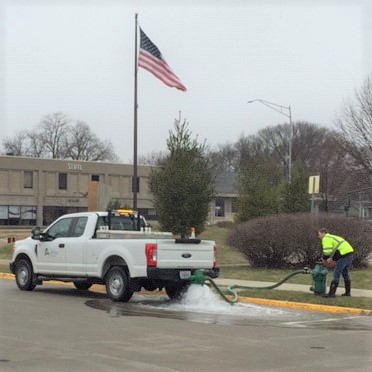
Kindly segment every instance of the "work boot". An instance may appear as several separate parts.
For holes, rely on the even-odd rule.
[[[332,281],[330,285],[330,288],[328,294],[323,295],[324,298],[333,298],[337,297],[335,295],[338,285],[338,282]]]
[[[340,296],[351,296],[351,281],[345,281],[345,293]]]

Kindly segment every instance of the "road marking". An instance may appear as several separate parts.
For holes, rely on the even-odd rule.
[[[349,316],[351,317],[332,318],[321,319],[313,320],[296,321],[286,322],[281,323],[284,325],[288,325],[300,327],[306,327],[306,324],[324,322],[335,322],[353,319],[363,318],[363,316]]]

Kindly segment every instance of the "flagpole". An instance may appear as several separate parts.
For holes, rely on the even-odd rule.
[[[138,143],[137,138],[137,111],[138,107],[137,98],[137,75],[138,71],[137,52],[137,41],[138,19],[138,15],[136,12],[135,17],[135,53],[134,76],[134,135],[133,158],[133,177],[132,181],[133,199],[133,210],[137,210],[137,192],[138,181],[137,147]]]

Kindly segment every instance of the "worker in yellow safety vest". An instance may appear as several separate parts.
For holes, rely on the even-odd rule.
[[[335,264],[333,274],[333,278],[330,285],[329,293],[325,294],[324,297],[330,298],[334,298],[339,283],[340,277],[342,274],[345,285],[345,293],[341,296],[351,296],[351,282],[349,274],[349,270],[352,264],[354,249],[345,239],[339,236],[330,234],[326,228],[322,228],[318,230],[318,235],[322,242],[323,254],[323,260],[325,260],[329,263],[335,260]]]

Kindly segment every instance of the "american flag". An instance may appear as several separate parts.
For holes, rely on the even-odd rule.
[[[161,53],[157,47],[152,42],[140,28],[141,41],[140,39],[140,48],[138,62],[138,66],[144,68],[167,85],[171,87],[174,87],[180,90],[185,91],[187,90],[180,80],[173,72],[169,66],[164,59]]]

